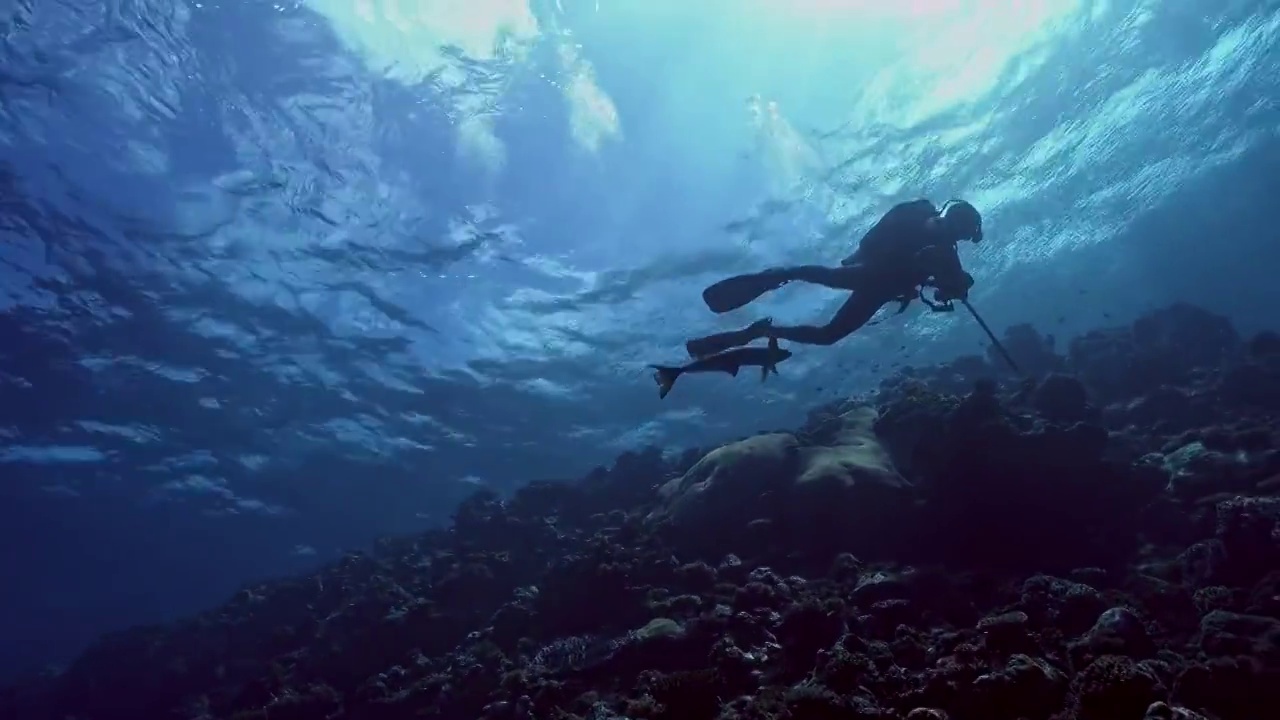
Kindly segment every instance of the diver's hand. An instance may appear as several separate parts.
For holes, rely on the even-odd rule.
[[[951,300],[947,299],[943,300],[939,294],[935,294],[934,300],[932,301],[922,298],[933,312],[953,312],[955,308]]]
[[[936,283],[938,289],[935,295],[935,300],[939,302],[949,302],[953,300],[967,300],[969,290],[974,284],[973,276],[966,272],[962,276],[950,281]]]
[[[932,300],[926,296],[924,287],[920,287],[919,299],[933,312],[950,312],[954,311],[954,307],[951,301],[945,297],[943,293],[939,290],[935,290]]]

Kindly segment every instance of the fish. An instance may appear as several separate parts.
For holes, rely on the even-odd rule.
[[[791,357],[793,353],[789,350],[780,348],[776,338],[770,338],[767,347],[744,347],[736,348],[695,360],[682,366],[649,365],[654,371],[653,376],[659,390],[659,398],[664,399],[671,390],[676,380],[682,375],[688,373],[723,372],[735,377],[742,366],[761,366],[761,381],[766,381],[770,373],[777,375],[777,364]]]

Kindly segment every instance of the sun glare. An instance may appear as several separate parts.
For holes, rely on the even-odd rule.
[[[883,2],[876,0],[745,0],[754,11],[786,23],[820,24],[834,30],[862,28],[869,24],[895,24],[908,33],[982,24],[989,27],[987,36],[1003,33],[1006,28],[1022,31],[1073,10],[1078,4],[1078,0],[899,0],[895,2]]]

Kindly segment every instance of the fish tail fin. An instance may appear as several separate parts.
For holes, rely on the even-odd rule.
[[[650,367],[654,370],[653,377],[659,389],[659,398],[664,399],[671,390],[675,382],[682,372],[683,368],[678,367],[651,365]]]

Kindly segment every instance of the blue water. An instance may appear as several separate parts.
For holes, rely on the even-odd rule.
[[[803,349],[775,381],[698,375],[660,402],[644,365],[681,358],[683,340],[770,314],[786,322],[818,320],[842,301],[836,292],[790,287],[748,309],[714,318],[700,304],[701,287],[725,275],[779,263],[836,262],[879,213],[903,198],[965,196],[985,212],[988,242],[962,252],[978,283],[972,299],[996,329],[1027,321],[1065,338],[1181,298],[1229,315],[1246,331],[1270,321],[1280,257],[1272,211],[1280,186],[1280,2],[1153,0],[1006,2],[824,0],[314,0],[310,1],[10,0],[0,10],[0,677],[66,659],[99,633],[213,605],[247,579],[298,571],[380,535],[442,523],[457,500],[482,485],[506,490],[531,479],[571,478],[636,446],[691,447],[800,421],[813,404],[869,389],[898,362],[925,363],[980,349],[981,332],[961,316],[901,315],[830,348]]]

